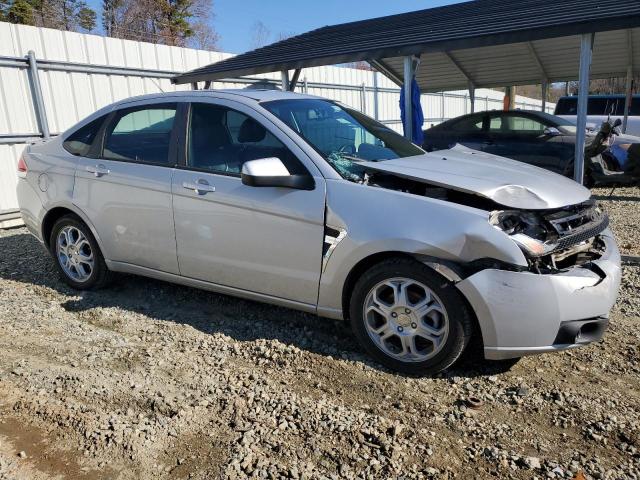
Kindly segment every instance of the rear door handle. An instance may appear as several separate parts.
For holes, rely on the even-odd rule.
[[[185,182],[182,183],[183,188],[194,191],[199,194],[205,194],[211,192],[215,192],[215,187],[211,185],[204,179],[198,179],[195,183]]]
[[[96,177],[100,177],[104,175],[108,175],[111,171],[104,166],[105,165],[99,164],[99,165],[91,166],[87,166],[86,169],[88,172],[93,173]]]

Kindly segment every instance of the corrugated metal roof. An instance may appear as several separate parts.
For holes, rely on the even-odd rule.
[[[567,0],[560,2],[545,0],[478,0],[436,8],[325,27],[182,74],[174,79],[176,84],[323,65],[384,58],[398,77],[403,70],[397,66],[397,59],[410,54],[421,54],[422,68],[426,72],[420,82],[426,91],[435,91],[447,88],[466,88],[467,80],[455,63],[473,79],[477,87],[540,82],[541,76],[537,63],[532,59],[529,41],[539,56],[550,79],[561,80],[576,78],[579,52],[579,33],[608,32],[596,35],[593,68],[594,76],[626,72],[627,36],[623,29],[640,28],[640,0]],[[640,32],[634,30],[634,43],[640,42]],[[450,52],[456,63],[442,53]],[[633,48],[637,58],[640,48]]]

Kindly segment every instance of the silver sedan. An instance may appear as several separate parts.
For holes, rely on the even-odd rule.
[[[359,343],[380,363],[404,373],[429,374],[448,368],[468,349],[494,361],[576,347],[602,338],[620,284],[620,257],[606,217],[590,198],[588,190],[566,178],[529,165],[461,147],[428,154],[383,125],[350,108],[322,98],[265,90],[176,92],[130,99],[105,107],[51,141],[30,146],[19,161],[18,195],[24,223],[51,253],[63,280],[76,289],[94,289],[108,284],[115,272],[126,272],[294,308],[332,318],[350,320]]]

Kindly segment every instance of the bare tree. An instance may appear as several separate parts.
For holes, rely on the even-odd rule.
[[[194,48],[213,51],[218,49],[219,36],[211,26],[207,23],[202,21],[198,21],[192,24],[193,34],[188,42],[188,46]]]
[[[212,0],[196,0],[193,7],[194,19],[192,23],[192,28],[193,34],[187,44],[191,47],[208,50],[217,50],[217,45],[219,40],[219,36],[212,26],[213,19],[215,18]]]
[[[296,35],[294,32],[288,32],[284,31],[286,32],[281,32],[276,35],[275,38],[275,42],[283,41]]]
[[[264,46],[270,43],[271,32],[265,24],[260,21],[258,21],[253,24],[252,29],[252,38],[251,45],[252,49],[256,49]]]

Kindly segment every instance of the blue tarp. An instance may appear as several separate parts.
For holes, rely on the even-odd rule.
[[[421,146],[424,140],[423,129],[424,118],[420,100],[420,91],[417,83],[414,78],[412,81],[412,104],[413,116],[411,140],[416,144]],[[400,94],[400,102],[401,118],[404,129],[405,122],[404,93],[404,88],[402,88]]]

